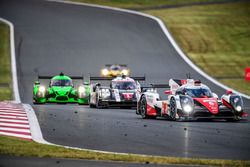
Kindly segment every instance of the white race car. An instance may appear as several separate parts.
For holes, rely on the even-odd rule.
[[[246,117],[247,113],[243,111],[243,101],[241,97],[231,91],[227,91],[226,94],[222,95],[221,99],[218,99],[218,96],[209,89],[206,85],[202,84],[200,80],[188,79],[183,80],[169,79],[169,85],[165,86],[158,85],[144,88],[142,86],[142,92],[138,102],[136,113],[137,114],[142,116],[142,118],[150,118],[163,117],[168,118],[174,120],[186,120],[209,119],[224,119],[228,121],[239,121],[242,117]],[[155,88],[164,88],[162,87],[168,88],[167,87],[171,88],[163,92],[169,96],[165,100],[161,99],[159,94]]]
[[[139,98],[140,94],[140,90],[141,90],[139,81],[144,81],[146,77],[132,77],[123,76],[119,77],[112,78],[108,77],[90,77],[90,82],[94,80],[100,80],[104,81],[107,80],[111,80],[110,85],[108,86],[103,86],[99,83],[91,84],[90,87],[90,107],[102,108],[106,108],[111,106],[118,107],[136,107],[137,105],[137,99]]]

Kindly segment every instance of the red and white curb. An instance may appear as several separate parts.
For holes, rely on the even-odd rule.
[[[0,102],[0,135],[4,135],[9,136],[16,137],[27,140],[32,140],[32,134],[31,136],[30,126],[26,111],[25,110],[22,104],[18,104],[7,102]]]

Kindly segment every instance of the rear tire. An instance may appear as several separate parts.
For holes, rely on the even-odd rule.
[[[147,102],[145,97],[143,95],[141,99],[140,98],[139,108],[142,118],[145,119],[149,118],[149,116],[147,114]]]
[[[96,98],[96,103],[95,107],[98,109],[102,109],[103,107],[101,104],[100,99],[99,101],[98,94]]]

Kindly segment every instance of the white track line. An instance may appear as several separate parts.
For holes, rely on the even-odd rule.
[[[21,102],[20,99],[19,91],[18,86],[17,77],[16,62],[15,49],[14,32],[14,27],[12,23],[7,20],[6,20],[2,18],[0,18],[0,22],[1,21],[5,23],[9,26],[10,30],[10,46],[11,62],[12,78],[12,83],[14,95],[14,98],[16,103],[20,103]]]

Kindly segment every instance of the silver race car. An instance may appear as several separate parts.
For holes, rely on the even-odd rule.
[[[106,108],[111,106],[118,107],[136,107],[137,105],[137,98],[139,98],[140,94],[140,90],[141,90],[139,81],[144,81],[146,76],[142,77],[129,77],[122,75],[124,76],[112,78],[108,77],[90,77],[90,82],[95,81],[93,80],[106,81],[110,81],[110,82],[109,86],[104,86],[99,83],[91,83],[90,88],[90,107],[102,108]]]

